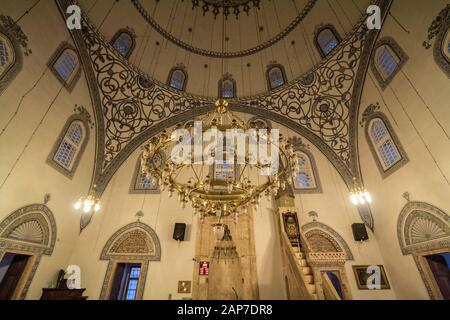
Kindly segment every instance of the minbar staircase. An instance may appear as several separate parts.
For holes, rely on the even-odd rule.
[[[307,261],[305,252],[303,251],[303,247],[298,243],[292,243],[285,232],[282,231],[282,247],[285,253],[286,261],[286,265],[285,267],[291,281],[291,285],[296,286],[291,294],[293,299],[308,300],[318,300],[314,278],[313,271]]]

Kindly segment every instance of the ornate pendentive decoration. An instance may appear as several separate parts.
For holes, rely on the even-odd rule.
[[[353,255],[348,245],[344,239],[335,230],[328,226],[322,223],[318,222],[311,222],[306,224],[301,227],[302,232],[307,240],[310,247],[314,252],[341,252],[345,253],[346,260],[353,260]]]
[[[72,35],[78,48],[85,71],[94,107],[97,126],[97,146],[94,182],[97,186],[98,194],[102,194],[113,175],[131,153],[151,137],[166,128],[192,119],[211,110],[213,106],[214,100],[180,92],[144,75],[116,52],[83,15],[83,27],[81,31],[73,30]],[[369,59],[378,31],[368,32],[365,15],[347,38],[334,50],[332,54],[309,74],[307,78],[303,77],[272,93],[246,98],[230,100],[230,110],[247,113],[275,121],[293,130],[313,143],[331,161],[348,185],[352,186],[352,178],[360,176],[356,147],[358,108]],[[363,221],[373,229],[373,220],[370,213],[361,213]],[[65,10],[71,2],[67,0],[56,0],[65,17]],[[391,0],[381,0],[376,3],[382,7],[382,13],[389,5]]]
[[[434,59],[437,64],[442,70],[450,79],[450,50],[449,46],[450,40],[449,32],[450,28],[450,4],[447,4],[446,6],[433,21],[428,30],[427,40],[423,42],[423,46],[427,49],[431,49],[433,38],[434,40],[433,53]]]
[[[47,164],[54,168],[56,170],[70,179],[72,179],[80,162],[82,156],[86,148],[90,135],[90,129],[92,130],[94,127],[94,123],[90,114],[85,108],[84,106],[75,105],[74,112],[76,113],[70,117],[67,121],[64,127],[57,138],[53,147],[47,159]],[[60,148],[61,144],[65,138],[69,129],[74,122],[78,122],[83,124],[83,135],[81,143],[78,147],[79,149],[74,158],[73,163],[70,170],[59,163],[55,160],[55,156]]]
[[[242,10],[248,15],[252,7],[259,10],[260,8],[260,0],[229,0],[225,1],[221,0],[192,0],[193,9],[196,7],[201,7],[204,16],[208,12],[213,12],[215,20],[221,11],[227,19],[230,13],[235,15],[237,20]]]
[[[409,201],[402,210],[399,216],[397,224],[397,231],[400,247],[404,255],[446,247],[450,247],[450,216],[440,209],[430,204],[423,202]]]
[[[30,264],[32,264],[28,272],[24,273],[26,280],[15,299],[25,299],[27,293],[40,261],[42,255],[51,255],[54,249],[56,240],[56,223],[52,212],[45,204],[32,204],[18,209],[6,217],[0,224],[0,260],[6,252],[19,252],[30,256]]]
[[[0,40],[2,44],[4,52],[3,58],[5,61],[0,64],[0,94],[4,91],[9,84],[18,74],[22,67],[23,62],[22,51],[25,56],[29,56],[32,52],[28,47],[28,38],[22,30],[20,26],[16,23],[12,17],[3,15],[0,15]]]
[[[400,248],[404,255],[412,255],[428,293],[431,299],[442,299],[442,295],[431,273],[429,265],[425,257],[440,252],[448,252],[450,245],[450,216],[440,209],[428,203],[415,201],[410,201],[409,193],[405,193],[404,198],[408,201],[401,211],[397,223],[397,232]]]
[[[131,0],[136,9],[152,28],[160,34],[164,38],[183,49],[196,54],[214,58],[235,58],[247,56],[254,54],[268,48],[282,40],[300,25],[300,24],[314,7],[317,1],[318,0],[309,0],[293,21],[284,29],[268,40],[252,48],[244,50],[232,52],[213,51],[206,49],[197,48],[175,37],[163,27],[157,23],[150,13],[145,9],[144,5],[142,5],[140,0]],[[223,1],[217,0],[213,2],[221,2]],[[214,0],[208,0],[212,2]],[[231,2],[229,0],[225,2]]]
[[[129,262],[141,264],[141,270],[138,288],[136,295],[136,300],[141,300],[143,296],[144,288],[147,275],[149,261],[161,261],[161,249],[159,239],[154,230],[149,226],[138,221],[125,226],[120,229],[108,240],[103,249],[101,254],[100,259],[109,261],[102,289],[100,296],[100,300],[108,299],[110,292],[115,270],[117,263]]]

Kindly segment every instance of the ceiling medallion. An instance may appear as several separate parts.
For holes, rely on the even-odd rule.
[[[210,11],[214,14],[215,20],[222,10],[224,16],[227,18],[230,13],[233,13],[237,19],[242,9],[248,16],[252,6],[259,10],[260,0],[192,0],[193,8],[197,7],[201,7],[203,11],[203,15]]]

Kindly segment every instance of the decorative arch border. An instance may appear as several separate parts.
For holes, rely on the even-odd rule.
[[[0,33],[4,34],[8,39],[13,47],[15,60],[8,70],[0,78],[0,96],[4,91],[15,78],[22,69],[23,65],[23,58],[21,46],[25,50],[24,55],[27,56],[32,52],[27,48],[28,38],[22,30],[20,26],[16,23],[12,17],[3,15],[0,15]]]
[[[420,243],[412,244],[408,240],[409,229],[411,220],[407,218],[411,215],[418,214],[414,211],[419,210],[428,213],[427,218],[432,220],[437,225],[450,230],[450,216],[446,214],[443,210],[428,203],[415,201],[409,201],[403,208],[400,213],[397,223],[397,234],[400,247],[403,255],[413,254],[415,253],[450,247],[450,232],[448,237],[431,239],[429,241]]]
[[[442,49],[443,44],[446,39],[447,32],[450,32],[450,4],[447,4],[433,21],[428,30],[427,41],[424,41],[423,46],[427,49],[431,48],[431,40],[436,37],[436,39],[433,48],[433,57],[435,62],[444,73],[450,78],[450,63],[443,54]]]
[[[379,105],[370,104],[365,110],[362,117],[361,126],[364,126],[365,137],[368,144],[373,157],[376,163],[382,177],[384,179],[391,175],[409,162],[409,158],[400,141],[387,116],[383,113],[379,111]],[[380,157],[373,144],[369,131],[369,125],[372,120],[377,118],[381,119],[385,125],[390,135],[400,154],[401,160],[386,170],[384,169],[380,160]]]
[[[405,65],[409,58],[408,56],[398,43],[390,36],[385,36],[378,41],[375,46],[373,51],[373,55],[370,61],[371,70],[380,86],[382,90],[385,90],[403,66]],[[375,54],[378,48],[382,46],[382,45],[386,45],[390,47],[393,52],[398,56],[400,60],[394,72],[386,79],[380,74],[376,66],[375,58]]]
[[[42,255],[52,255],[56,243],[57,229],[53,213],[45,204],[31,204],[17,209],[0,222],[0,235],[4,234],[8,227],[13,225],[17,226],[27,221],[31,221],[37,218],[29,217],[29,215],[35,213],[40,215],[46,222],[48,228],[44,228],[44,239],[47,239],[47,245],[41,245],[11,238],[0,236],[0,261],[7,252],[30,255],[30,260],[24,272],[24,280],[19,283],[19,291],[14,295],[13,299],[23,300],[25,299],[32,281],[34,277],[41,260]]]
[[[325,224],[315,221],[303,225],[301,228],[303,234],[305,234],[310,231],[314,230],[318,230],[323,232],[327,234],[333,239],[335,240],[335,241],[346,255],[346,260],[354,260],[353,254],[352,253],[348,245],[341,235],[332,228]]]
[[[141,263],[141,270],[138,288],[136,295],[136,300],[142,300],[148,272],[149,262],[152,261],[161,261],[161,248],[159,239],[155,231],[149,226],[139,221],[128,224],[121,228],[112,235],[106,243],[100,255],[100,260],[104,260],[109,261],[106,272],[99,300],[107,300],[110,293],[112,280],[117,264],[122,262],[131,263]],[[155,255],[112,255],[108,254],[109,250],[118,238],[135,229],[138,229],[145,232],[150,238],[154,244],[155,248]]]
[[[94,126],[90,115],[88,111],[82,106],[76,106],[74,111],[79,112],[69,117],[55,142],[49,155],[47,159],[46,163],[55,169],[62,174],[71,179],[73,178],[78,167],[84,152],[87,146],[90,136],[90,128],[92,129]],[[74,121],[80,121],[83,125],[85,135],[84,137],[78,153],[75,158],[71,170],[66,169],[55,161],[54,162],[54,158],[69,128]]]
[[[450,216],[439,208],[429,203],[416,201],[409,201],[409,194],[407,198],[408,203],[404,206],[399,215],[397,223],[397,234],[400,248],[403,255],[412,255],[429,296],[432,299],[442,299],[442,295],[426,262],[424,256],[448,251],[450,247],[450,235],[446,237],[442,238],[431,239],[430,241],[408,245],[405,236],[409,228],[408,221],[408,217],[415,214],[415,210],[421,210],[428,213],[427,218],[432,220],[435,224],[450,228]],[[409,218],[409,224],[411,221]]]

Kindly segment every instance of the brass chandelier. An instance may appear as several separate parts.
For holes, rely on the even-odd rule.
[[[158,183],[162,190],[168,190],[170,196],[177,192],[179,201],[183,209],[189,203],[202,221],[207,216],[215,216],[219,218],[232,216],[236,223],[240,212],[245,212],[248,205],[253,205],[256,209],[263,194],[269,197],[288,187],[290,177],[296,175],[299,169],[298,155],[294,150],[291,143],[279,135],[279,141],[273,141],[270,128],[258,126],[256,122],[245,123],[228,109],[228,104],[226,100],[221,99],[216,102],[214,111],[199,119],[202,124],[201,134],[206,134],[209,129],[216,129],[225,135],[226,132],[254,132],[257,139],[276,149],[279,156],[278,169],[274,174],[266,175],[261,175],[262,170],[267,170],[270,165],[259,160],[253,162],[254,156],[247,145],[242,163],[238,163],[236,146],[229,144],[229,139],[224,142],[224,160],[232,159],[233,165],[219,165],[215,162],[211,164],[206,161],[203,152],[201,163],[178,163],[173,161],[172,157],[166,157],[173,151],[175,144],[179,143],[184,139],[173,133],[178,129],[183,129],[191,135],[195,135],[195,129],[192,123],[180,124],[170,131],[165,131],[150,139],[143,149],[141,164],[142,172],[154,183]],[[215,160],[217,149],[213,148],[204,152]],[[256,177],[257,183],[252,182],[249,175],[254,174],[254,170],[260,174]]]

